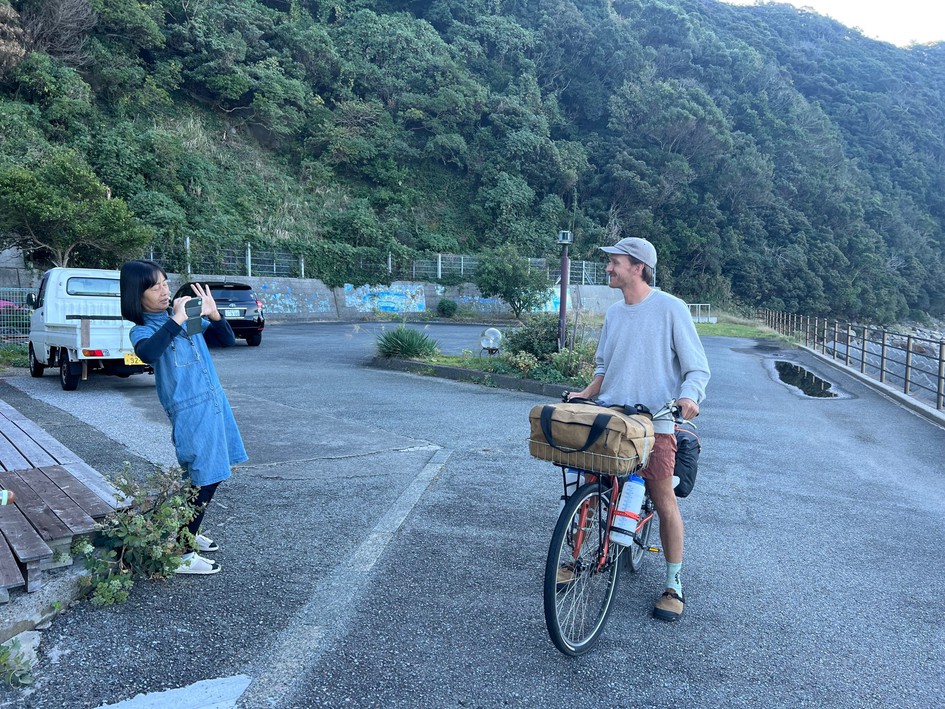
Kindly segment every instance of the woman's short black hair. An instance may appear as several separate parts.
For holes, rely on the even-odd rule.
[[[144,315],[141,302],[144,292],[158,282],[159,274],[166,278],[166,273],[162,267],[154,261],[146,260],[135,260],[124,263],[120,271],[120,289],[121,313],[123,318],[139,325],[144,325]]]

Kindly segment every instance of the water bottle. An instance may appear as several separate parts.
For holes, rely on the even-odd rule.
[[[581,471],[571,468],[565,468],[565,493],[562,497],[559,509],[563,509],[566,498],[575,492],[580,486],[584,484],[584,477]]]
[[[625,546],[631,546],[640,520],[640,513],[644,499],[645,487],[644,480],[635,474],[630,475],[621,492],[612,528],[610,534],[610,539],[613,543]]]

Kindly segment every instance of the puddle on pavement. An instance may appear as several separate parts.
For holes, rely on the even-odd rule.
[[[779,376],[782,381],[799,389],[807,396],[822,398],[831,398],[838,397],[836,393],[831,391],[832,385],[803,367],[786,361],[776,361],[775,366]]]

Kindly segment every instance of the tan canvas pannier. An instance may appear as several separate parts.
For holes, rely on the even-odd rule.
[[[560,403],[534,406],[529,414],[531,431],[529,446],[531,456],[569,467],[609,474],[626,474],[645,465],[654,446],[654,433],[650,417],[642,414],[626,414],[621,409],[583,403]]]

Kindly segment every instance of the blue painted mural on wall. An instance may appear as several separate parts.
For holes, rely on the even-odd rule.
[[[257,295],[263,302],[264,312],[271,314],[305,314],[310,313],[336,316],[333,299],[330,292],[313,292],[309,290],[295,289],[290,285],[284,283],[276,285],[262,282],[257,290]]]
[[[355,287],[351,284],[344,284],[345,302],[346,307],[353,308],[360,312],[386,312],[399,313],[422,312],[426,311],[425,302],[425,287],[421,284],[395,284],[388,286],[363,286]]]

